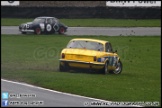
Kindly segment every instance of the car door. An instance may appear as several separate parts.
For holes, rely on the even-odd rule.
[[[53,28],[55,32],[59,30],[59,23],[57,19],[54,18],[52,19],[53,23]]]
[[[47,26],[45,28],[47,33],[51,33],[53,31],[52,18],[46,18],[45,26]]]

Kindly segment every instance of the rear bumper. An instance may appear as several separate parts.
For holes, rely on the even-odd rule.
[[[69,60],[60,59],[60,63],[62,66],[67,65],[70,67],[78,68],[89,69],[103,69],[105,64],[106,63],[94,62],[87,62],[83,61]]]

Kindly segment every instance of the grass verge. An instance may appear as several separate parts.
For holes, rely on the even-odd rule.
[[[70,27],[161,27],[161,20],[159,19],[149,19],[145,20],[141,19],[60,19],[60,21],[64,23],[66,25]],[[22,23],[30,22],[34,20],[35,19],[23,19],[5,18],[1,18],[1,26],[17,26],[21,24]]]

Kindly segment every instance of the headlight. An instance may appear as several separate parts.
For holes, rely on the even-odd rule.
[[[18,26],[20,27],[24,26],[22,25],[22,24]]]
[[[102,58],[98,58],[97,61],[98,62],[104,62],[105,60],[105,58],[103,56]]]

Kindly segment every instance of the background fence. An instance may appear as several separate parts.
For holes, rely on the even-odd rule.
[[[112,7],[106,6],[106,1],[20,1],[18,6],[1,6],[1,17],[4,18],[34,18],[40,16],[53,16],[59,18],[103,18],[122,19],[161,19],[161,6],[159,7]]]

